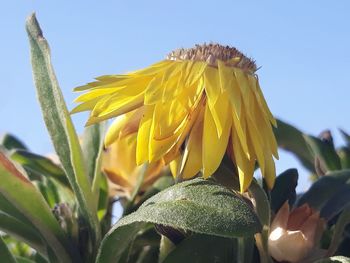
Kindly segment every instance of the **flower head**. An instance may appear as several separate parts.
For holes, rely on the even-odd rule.
[[[135,188],[143,170],[142,167],[136,164],[136,138],[137,134],[133,133],[119,138],[106,149],[103,155],[102,169],[106,174],[109,180],[110,195],[117,195],[123,197],[130,198],[131,194]],[[162,169],[164,165],[160,160],[149,165],[146,169],[141,188],[144,189],[155,181],[161,174]]]
[[[320,218],[319,213],[314,211],[306,204],[295,209],[291,213],[288,202],[284,204],[277,213],[272,223],[269,238],[269,250],[272,257],[278,261],[298,262],[306,257],[315,247],[321,236],[322,230],[324,226],[324,220]]]
[[[185,179],[193,177],[201,171],[205,178],[213,174],[220,164],[225,153],[229,154],[236,167],[240,180],[241,190],[245,191],[251,182],[256,161],[257,161],[269,187],[274,185],[275,171],[273,155],[277,158],[277,146],[272,130],[271,124],[275,125],[276,121],[270,112],[262,93],[255,73],[257,69],[255,63],[236,49],[216,44],[204,44],[188,49],[181,49],[171,52],[166,59],[147,68],[122,75],[109,75],[98,77],[95,82],[76,88],[76,91],[88,91],[75,100],[80,103],[72,112],[92,111],[87,124],[91,124],[122,115],[125,117],[125,124],[112,125],[107,134],[105,142],[108,146],[129,129],[137,131],[136,161],[138,165],[147,162],[151,163],[162,159],[167,163],[172,162],[172,167],[176,167],[176,173]]]

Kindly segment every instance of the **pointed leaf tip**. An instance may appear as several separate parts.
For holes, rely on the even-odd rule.
[[[27,17],[26,24],[26,28],[28,33],[34,38],[43,38],[43,33],[41,29],[38,20],[36,19],[36,15],[37,14],[33,13]]]

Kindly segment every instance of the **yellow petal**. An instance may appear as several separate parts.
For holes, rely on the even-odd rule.
[[[233,130],[235,130],[237,134],[244,152],[246,155],[249,160],[250,158],[251,153],[248,147],[248,139],[247,130],[246,125],[247,127],[246,120],[246,115],[243,109],[241,109],[241,116],[239,120],[238,117],[233,111],[232,116]]]
[[[183,179],[188,179],[193,177],[201,170],[202,166],[202,145],[203,123],[203,115],[204,110],[202,110],[197,119],[190,133],[183,156],[182,163],[180,171]]]
[[[169,150],[171,151],[168,151],[162,158],[162,162],[163,160],[164,165],[170,164],[173,160],[177,160],[180,155],[181,157],[181,154],[179,150],[179,149],[180,148],[175,145],[174,147]]]
[[[198,61],[196,61],[193,65],[192,69],[187,77],[186,83],[188,86],[192,86],[195,83],[201,78],[204,76],[205,69],[207,68],[207,63]]]
[[[149,84],[146,89],[144,102],[147,106],[148,105],[154,104],[161,101],[163,97],[165,88],[168,81],[174,81],[174,79],[169,80],[171,79],[170,78],[174,72],[174,71],[179,72],[181,69],[182,64],[176,63],[172,63],[171,65],[161,72],[160,72],[156,75],[154,77],[149,83]]]
[[[251,98],[247,97],[246,96],[249,91],[250,90],[249,85],[248,79],[246,73],[244,73],[244,71],[238,68],[234,68],[234,71],[236,79],[241,91],[242,97],[243,97],[245,102],[249,101],[250,99]]]
[[[94,117],[100,121],[108,119],[112,117],[115,117],[140,107],[143,105],[143,94],[139,94],[137,95],[132,97],[128,97],[122,98],[121,97],[117,98],[117,97],[102,99],[97,103],[91,114],[93,118]]]
[[[165,104],[161,103],[157,103],[155,107],[154,122],[153,120],[154,126],[154,131],[153,138],[156,140],[162,140],[168,138],[177,132],[177,130],[181,129],[186,122],[186,118],[189,113],[176,99]]]
[[[228,141],[231,130],[231,125],[232,123],[231,118],[228,118],[223,130],[221,137],[218,137],[214,120],[208,105],[207,105],[205,109],[204,118],[203,136],[202,145],[202,156],[203,176],[206,178],[213,174],[216,171],[220,164],[224,155],[228,145]]]
[[[271,123],[276,127],[277,127],[277,123],[275,118],[273,116],[269,108],[262,92],[259,83],[257,79],[256,82],[256,94],[259,102],[264,110],[268,116]]]
[[[218,71],[216,68],[211,67],[207,67],[205,70],[204,75],[204,83],[205,91],[207,96],[208,104],[211,107],[215,104],[221,92],[220,87],[220,83]]]
[[[170,168],[170,170],[174,178],[176,178],[178,173],[179,172],[177,172],[181,163],[181,158],[182,158],[180,154],[177,158],[170,162],[169,166]]]
[[[196,96],[192,109],[191,107],[188,111],[175,101],[173,101],[167,105],[171,108],[164,107],[166,105],[158,103],[156,106],[155,111],[153,117],[151,129],[150,142],[149,161],[153,161],[158,159],[164,154],[171,150],[175,145],[176,147],[175,152],[180,148],[182,143],[188,135],[189,131],[192,127],[200,108],[199,104],[203,104],[203,100],[201,96]],[[170,132],[166,131],[171,127]],[[176,125],[172,126],[173,123],[176,123]],[[159,137],[160,133],[163,135]]]
[[[200,100],[203,96],[204,86],[204,81],[205,80],[201,79],[195,83],[191,86],[183,90],[181,94],[178,94],[177,99],[182,106],[189,111],[193,111],[193,110],[197,105]]]
[[[85,85],[74,88],[74,91],[83,91],[104,85],[112,82],[116,83],[119,81],[124,80],[130,78],[129,76],[123,75],[105,75],[103,76],[102,76],[95,78],[98,81],[91,82]]]
[[[127,187],[126,183],[132,184],[133,179],[134,171],[136,167],[135,159],[136,143],[136,133],[131,135],[127,138],[120,139],[114,142],[111,146],[107,148],[107,152],[104,154],[102,166],[104,170],[108,172],[109,177],[113,182],[125,187]]]
[[[257,127],[259,127],[262,138],[264,138],[266,147],[268,147],[270,156],[272,153],[278,160],[278,147],[275,136],[274,135],[271,124],[267,118],[266,114],[265,116],[264,114],[259,106],[260,106],[256,100],[255,99],[254,106],[254,111],[255,115],[254,115],[256,123],[257,123]]]
[[[263,176],[266,182],[269,189],[272,189],[274,185],[276,176],[275,164],[273,158],[271,154],[266,154],[265,161],[265,171],[263,174]]]
[[[221,88],[222,92],[226,91],[229,99],[236,115],[237,115],[237,118],[240,118],[241,102],[241,93],[235,77],[233,68],[225,66],[225,65],[222,61],[218,61],[218,66],[220,81]]]
[[[127,121],[123,128],[120,131],[120,137],[124,137],[130,134],[135,133],[137,132],[140,124],[140,121],[144,113],[144,106],[141,107],[135,110],[125,114],[127,119]]]
[[[177,63],[176,61],[164,60],[161,61],[156,63],[143,69],[138,70],[130,72],[128,72],[128,75],[153,75],[165,70],[169,67],[175,63]]]
[[[215,104],[211,106],[209,104],[209,108],[211,112],[211,114],[215,123],[216,129],[219,138],[220,137],[222,136],[223,130],[228,118],[230,117],[229,114],[229,103],[226,92],[225,92],[221,94]]]
[[[93,109],[98,102],[99,100],[99,98],[97,98],[86,102],[84,102],[75,107],[70,113],[72,114],[84,111],[93,110]]]
[[[161,100],[163,94],[163,90],[164,88],[162,85],[161,87],[162,77],[163,76],[159,75],[157,76],[156,76],[152,79],[147,87],[145,92],[144,101],[145,105],[151,105],[156,103]]]
[[[150,134],[149,151],[148,159],[150,162],[157,161],[170,151],[177,152],[182,143],[186,137],[188,132],[192,124],[192,119],[191,121],[190,115],[186,116],[184,120],[182,125],[170,136],[166,137],[166,138],[161,140],[157,140],[154,136],[155,132],[157,119],[155,117],[156,113],[154,113]],[[177,148],[173,148],[177,146]]]
[[[126,123],[127,119],[125,115],[121,115],[123,116],[118,116],[113,122],[109,128],[105,136],[104,143],[105,147],[107,147],[114,143],[119,137],[120,132]]]
[[[249,127],[248,129],[249,139],[252,146],[256,155],[262,174],[266,173],[265,172],[265,164],[264,149],[264,145],[260,137],[260,133],[255,124],[251,119],[248,119],[247,126]],[[248,116],[250,115],[248,114],[247,114]]]
[[[151,129],[153,116],[154,106],[145,106],[145,110],[144,115],[141,119],[137,137],[136,159],[137,166],[138,165],[140,165],[148,160],[149,150],[150,131]]]
[[[144,89],[153,78],[153,76],[139,76],[121,75],[123,76],[118,76],[115,81],[110,80],[106,81],[98,81],[89,83],[88,86],[90,86],[90,91],[87,92],[96,91],[103,89],[116,89],[119,91],[121,91],[125,89],[130,90],[130,87],[135,86],[139,87]]]
[[[185,69],[188,62],[185,61],[180,63],[174,68],[169,76],[167,81],[164,82],[164,86],[162,96],[162,102],[164,103],[176,98],[181,92],[187,88],[184,84],[182,80]]]
[[[104,143],[105,147],[107,147],[113,143],[119,138],[121,138],[137,132],[139,126],[140,120],[144,112],[144,108],[143,107],[134,111],[121,115],[116,118],[108,129],[107,134],[106,132]]]
[[[74,101],[75,102],[85,102],[94,99],[99,98],[106,95],[109,95],[119,90],[116,88],[105,88],[103,89],[94,89],[88,92],[77,97]]]
[[[241,192],[245,192],[250,185],[253,178],[255,163],[255,161],[252,157],[250,160],[247,158],[245,153],[241,145],[240,140],[236,132],[232,130],[232,140],[233,160],[237,168],[240,184],[240,188]]]

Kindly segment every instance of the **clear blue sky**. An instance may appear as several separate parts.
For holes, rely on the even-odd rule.
[[[32,150],[39,153],[45,153],[53,151],[42,120],[33,85],[29,56],[29,49],[24,25],[26,16],[35,11],[46,36],[51,46],[54,67],[69,108],[73,107],[72,101],[76,95],[71,91],[74,87],[91,81],[93,77],[105,74],[121,73],[146,66],[163,58],[171,50],[180,47],[190,47],[195,44],[211,41],[234,46],[255,59],[261,68],[258,72],[264,93],[272,111],[276,116],[293,124],[308,133],[316,135],[326,128],[331,129],[338,144],[342,143],[337,130],[338,126],[350,131],[349,112],[350,85],[348,78],[350,74],[350,1],[219,1],[163,1],[28,1],[3,1],[0,19],[0,77],[1,81],[0,90],[0,133],[10,132],[23,139]],[[278,173],[290,167],[300,168],[298,162],[282,152],[281,157],[277,164]],[[87,115],[82,113],[73,118],[80,133]],[[305,183],[307,174],[303,169],[299,169]],[[305,188],[303,182],[300,189]]]

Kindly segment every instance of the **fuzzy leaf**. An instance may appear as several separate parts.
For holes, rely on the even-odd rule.
[[[87,222],[92,239],[97,243],[100,238],[100,228],[97,216],[97,202],[92,195],[91,184],[85,168],[84,159],[78,138],[64,100],[62,93],[60,89],[51,63],[50,50],[47,42],[43,35],[34,13],[27,20],[26,26],[31,48],[31,59],[35,83],[36,88],[44,119],[55,149],[60,159],[62,165],[67,175],[69,181],[76,195],[79,206],[79,210]]]
[[[183,182],[170,187],[148,199],[137,211],[123,218],[111,229],[102,242],[98,257],[98,262],[118,262],[123,251],[120,251],[119,246],[115,246],[117,240],[124,238],[120,234],[126,228],[131,228],[132,233],[137,233],[137,230],[133,230],[135,225],[149,223],[157,224],[190,231],[197,233],[231,238],[236,237],[248,237],[253,235],[261,230],[261,225],[256,215],[249,204],[239,195],[220,185],[210,180],[196,179]]]

